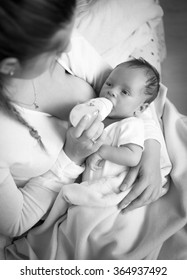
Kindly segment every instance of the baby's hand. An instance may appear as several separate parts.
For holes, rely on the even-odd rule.
[[[94,153],[87,158],[86,162],[87,166],[88,166],[94,171],[95,171],[102,168],[103,160],[101,156],[100,156],[98,152],[96,152]]]

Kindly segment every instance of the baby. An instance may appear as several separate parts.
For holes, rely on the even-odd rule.
[[[117,251],[123,257],[124,251],[130,254],[130,250],[136,246],[138,238],[142,235],[142,230],[145,225],[147,211],[146,213],[147,206],[137,208],[123,215],[118,205],[129,192],[131,188],[123,190],[121,186],[124,179],[130,167],[135,166],[139,163],[144,147],[144,143],[147,135],[144,135],[145,126],[144,117],[149,113],[148,106],[157,96],[159,90],[160,78],[157,70],[143,59],[134,59],[130,61],[122,63],[113,70],[103,85],[98,98],[76,106],[73,110],[74,114],[70,114],[70,120],[74,126],[85,113],[91,113],[98,109],[105,125],[105,130],[107,135],[105,143],[93,154],[87,158],[86,167],[83,173],[82,183],[78,184],[68,184],[63,185],[60,195],[68,204],[68,213],[69,223],[64,223],[63,233],[73,231],[65,241],[70,243],[70,248],[76,248],[81,257],[92,259],[92,253],[99,252],[99,260],[102,256],[107,255],[114,259]],[[90,249],[85,251],[85,246],[82,247],[83,241]],[[162,172],[162,182],[164,186],[164,172]],[[95,138],[91,140],[95,143]]]
[[[114,176],[126,170],[127,171],[129,167],[136,166],[140,161],[144,145],[144,127],[143,120],[139,117],[141,114],[157,96],[159,89],[160,77],[156,69],[143,59],[139,58],[140,59],[135,59],[119,64],[111,73],[105,82],[100,92],[99,96],[109,99],[113,105],[113,109],[104,121],[107,137],[105,143],[101,146],[97,152],[88,157],[86,170],[83,175],[83,180],[86,181],[107,176]]]
[[[81,117],[88,112],[93,113],[97,106],[101,114],[105,127],[105,131],[107,136],[103,145],[93,154],[88,157],[86,161],[86,167],[83,173],[82,180],[83,183],[75,187],[63,186],[66,199],[74,204],[81,205],[81,198],[88,205],[97,205],[98,202],[96,198],[98,195],[102,197],[109,197],[108,194],[114,194],[112,197],[120,201],[130,190],[130,189],[120,195],[115,197],[115,195],[121,193],[120,186],[130,167],[136,166],[140,161],[144,147],[144,142],[146,138],[144,134],[144,124],[142,112],[146,110],[151,102],[157,97],[160,85],[160,76],[156,69],[143,59],[139,58],[124,62],[118,65],[111,73],[103,85],[98,98],[92,100],[83,104],[76,105],[70,114],[70,120],[74,127]],[[118,174],[122,174],[118,183],[111,187],[110,184],[102,184],[102,189],[100,183],[93,185],[89,188],[84,188],[90,185],[90,181],[95,182],[102,178],[115,178]],[[55,164],[52,171],[59,177],[62,170]],[[73,172],[73,167],[69,165],[69,171],[63,172],[63,181],[65,173],[75,174],[74,180],[77,177],[76,172]],[[164,171],[161,172],[163,185],[166,183]],[[161,168],[166,164],[161,160]],[[83,187],[84,196],[80,195]],[[84,167],[80,167],[83,171]],[[67,181],[66,184],[71,183]]]

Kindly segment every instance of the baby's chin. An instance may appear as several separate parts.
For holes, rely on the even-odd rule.
[[[115,112],[111,112],[107,117],[111,119],[121,119],[125,117],[123,115],[123,117],[115,114]]]
[[[118,114],[117,115],[115,111],[111,111],[109,115],[108,114],[107,118],[119,120],[124,119],[130,117],[132,117],[132,115],[127,116]]]

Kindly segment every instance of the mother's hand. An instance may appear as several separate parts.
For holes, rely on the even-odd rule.
[[[165,190],[162,186],[160,166],[160,145],[157,141],[153,140],[147,140],[145,143],[145,149],[142,156],[140,163],[135,167],[131,168],[129,172],[124,180],[120,189],[123,190],[127,189],[132,186],[131,190],[124,199],[120,203],[118,208],[122,209],[122,213],[126,212],[150,203],[157,200],[161,196],[165,194]]]
[[[87,115],[83,117],[77,125],[76,127],[70,127],[67,132],[66,136],[66,140],[64,148],[64,151],[71,160],[78,164],[81,164],[84,160],[87,157],[91,154],[97,151],[103,143],[105,138],[104,125],[101,121],[101,116],[97,113],[99,112],[96,112],[92,115]],[[89,127],[87,129],[88,123],[90,123]]]

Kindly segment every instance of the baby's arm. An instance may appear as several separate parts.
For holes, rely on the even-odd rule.
[[[99,148],[97,152],[92,155],[87,159],[87,163],[92,170],[102,168],[102,164],[103,160],[107,160],[116,164],[124,166],[131,167],[136,166],[139,162],[141,158],[143,150],[144,144],[144,126],[142,120],[135,118],[129,118],[128,120],[124,120],[120,121],[114,131],[115,137],[114,139],[116,139],[111,146],[111,134],[108,139],[106,139],[104,144]]]
[[[102,145],[98,151],[92,155],[87,159],[87,163],[93,171],[94,170],[95,170],[102,167],[102,164],[101,164],[103,160],[107,160],[119,165],[133,167],[131,166],[136,166],[139,162],[141,158],[143,150],[141,146],[134,144],[128,144],[122,145],[118,147],[115,147],[107,145]]]
[[[141,158],[142,152],[143,151],[142,147],[135,144],[133,144],[129,143],[118,147],[108,146],[110,145],[102,145],[98,151],[99,154],[102,159],[111,161],[112,162],[121,165],[132,167],[132,166],[136,166],[139,162]]]

